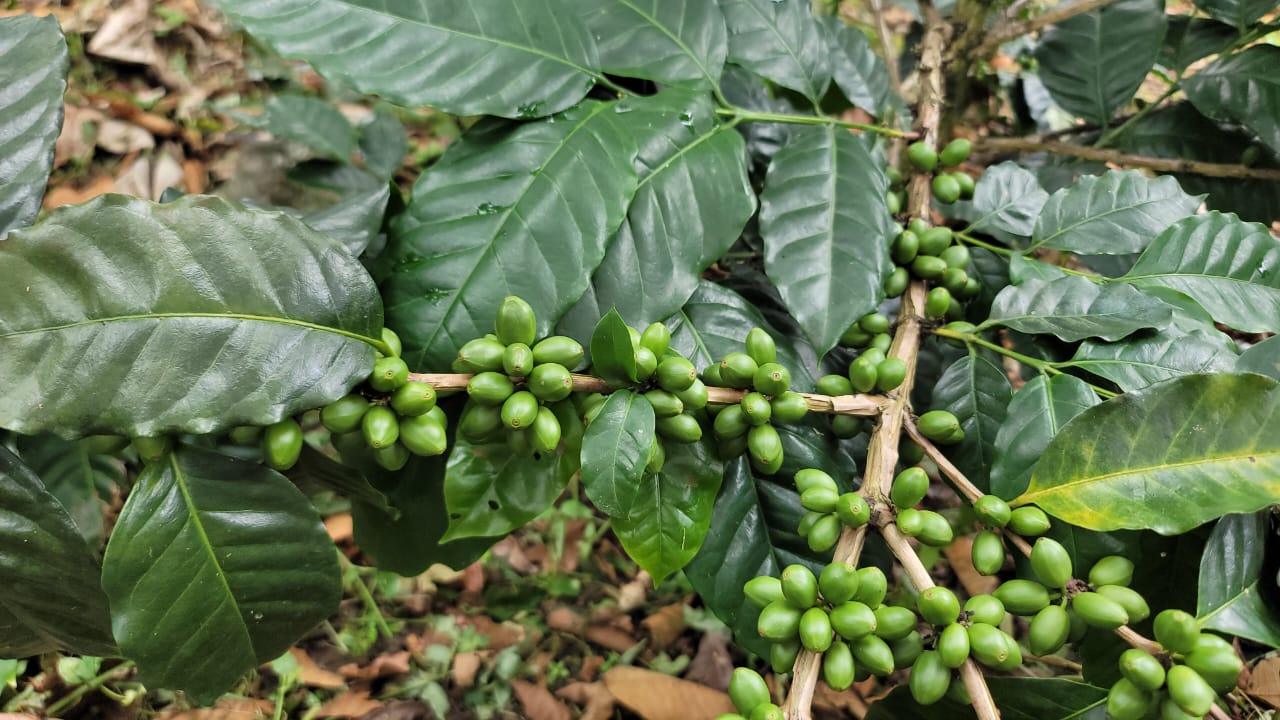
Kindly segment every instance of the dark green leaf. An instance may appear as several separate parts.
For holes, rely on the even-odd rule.
[[[741,67],[731,64],[726,66],[721,82],[721,89],[729,103],[737,107],[764,112],[804,113],[792,100],[793,96],[776,94],[774,87],[759,76]],[[782,123],[751,122],[738,124],[737,129],[744,138],[751,158],[753,177],[762,177],[769,162],[776,153],[790,138],[792,130],[799,127]]]
[[[1188,331],[1176,331],[1170,328],[1161,333],[1114,343],[1104,343],[1089,341],[1082,343],[1069,364],[1109,380],[1126,392],[1131,392],[1165,380],[1193,373],[1230,371],[1235,366],[1236,354],[1229,338],[1212,328]]]
[[[1067,272],[1057,265],[1025,256],[1014,254],[1009,257],[1008,272],[1009,280],[1015,285],[1034,280],[1049,283],[1069,276]],[[1001,289],[1002,294],[1009,287]]]
[[[351,162],[357,150],[357,130],[335,106],[319,98],[299,95],[271,95],[263,106],[262,113],[256,116],[237,113],[235,117],[245,123],[264,130],[280,138],[299,143],[323,157],[342,162]]]
[[[1203,18],[1195,18],[1183,15],[1168,15],[1168,28],[1159,57],[1160,64],[1178,71],[1184,70],[1195,61],[1218,53],[1235,41],[1239,36],[1235,28],[1217,21]],[[1272,0],[1262,0],[1270,4]]]
[[[1271,534],[1268,512],[1224,516],[1215,526],[1201,560],[1198,588],[1197,614],[1201,627],[1253,640],[1274,647],[1280,647],[1280,625],[1274,609],[1268,606],[1259,589],[1260,582],[1276,582],[1272,577],[1259,577],[1263,570],[1264,550]]]
[[[722,480],[722,464],[715,459],[708,441],[691,444],[668,444],[666,461],[663,470],[656,474],[644,474],[627,517],[616,517],[611,524],[627,554],[652,576],[655,583],[687,565],[702,545],[712,521],[712,511]]]
[[[1107,689],[1065,678],[1012,677],[986,676],[986,682],[1004,720],[1104,720]],[[968,720],[975,717],[972,707],[958,703],[948,697],[931,706],[922,706],[913,699],[906,685],[901,684],[881,700],[871,704],[865,720],[936,720],[941,717],[950,720]],[[957,676],[952,682],[960,683]]]
[[[1194,212],[1202,198],[1185,194],[1170,176],[1150,179],[1137,171],[1109,171],[1101,176],[1083,176],[1075,184],[1051,194],[1036,222],[1032,238],[1032,248],[1045,247],[1085,254],[1121,254],[1141,251],[1165,228]]]
[[[1018,285],[1005,288],[995,297],[989,318],[980,328],[1004,326],[1029,334],[1052,334],[1068,343],[1092,337],[1114,341],[1127,336],[1138,330],[1163,327],[1173,317],[1170,306],[1123,284],[1100,285],[1089,279],[1078,275],[1071,275],[1050,281],[1027,279]]]
[[[1247,332],[1280,332],[1280,244],[1263,224],[1242,222],[1237,216],[1214,211],[1177,222],[1157,237],[1128,274],[1119,279],[1141,288],[1152,286],[1166,287],[1185,293],[1207,310],[1216,321]]]
[[[1025,491],[1030,480],[1033,467],[1053,438],[1068,420],[1101,401],[1083,380],[1064,374],[1050,377],[1040,375],[1027,382],[1013,397],[1007,408],[1007,414],[996,436],[995,444],[996,454],[990,475],[990,492],[1006,499],[1013,498]]]
[[[381,186],[347,196],[328,208],[306,214],[301,218],[307,225],[340,241],[352,255],[359,256],[380,233],[391,192],[390,184]]]
[[[724,17],[716,3],[708,0],[607,0],[597,3],[584,20],[597,40],[601,69],[616,75],[642,78],[665,84],[691,83],[701,87],[717,87],[727,53],[728,37]]]
[[[1034,503],[1063,520],[1092,530],[1152,529],[1163,534],[1178,534],[1225,514],[1249,512],[1271,505],[1280,491],[1280,389],[1276,381],[1257,375],[1221,375],[1189,375],[1115,398],[1079,414],[1062,429],[1036,465],[1028,491],[1017,499],[1018,504]]]
[[[931,409],[948,410],[959,419],[965,437],[959,444],[946,447],[946,455],[983,490],[987,489],[991,468],[996,459],[996,436],[1005,420],[1012,393],[1008,378],[1002,369],[983,356],[971,352],[951,365],[938,381],[933,391]]]
[[[826,26],[829,32],[833,80],[851,103],[873,115],[880,116],[890,107],[892,100],[888,80],[888,71],[883,60],[875,53],[866,35],[857,28],[846,25],[836,17],[826,18]]]
[[[1164,0],[1124,0],[1102,8],[1077,15],[1050,27],[1044,32],[1036,49],[1040,78],[1054,99],[1063,109],[1092,123],[1105,125],[1119,109],[1128,104],[1154,64],[1161,47],[1166,27]]]
[[[123,654],[136,662],[144,682],[151,685],[184,690],[196,703],[209,704],[249,670],[278,656],[310,629],[335,611],[342,594],[337,554],[313,505],[284,477],[264,467],[203,450],[183,447],[142,471],[122,511],[107,548],[101,582],[111,604],[114,632]]]
[[[545,334],[586,289],[591,273],[604,257],[606,242],[619,226],[636,187],[635,145],[614,105],[590,101],[557,117],[535,123],[482,122],[450,147],[442,159],[418,179],[407,211],[396,219],[388,252],[395,270],[384,284],[389,323],[402,335],[406,359],[417,369],[448,368],[462,344],[491,330],[498,304],[509,294],[525,298],[538,314],[539,335]]]
[[[842,333],[861,316],[873,310],[883,297],[883,282],[893,265],[888,253],[890,217],[884,202],[888,183],[881,166],[859,138],[838,127],[814,127],[795,133],[790,143],[773,158],[761,198],[760,231],[764,242],[765,270],[820,355],[834,347]]]
[[[577,4],[563,0],[485,0],[463,3],[438,3],[427,0],[405,0],[390,4],[368,0],[218,0],[217,5],[255,36],[285,57],[304,59],[324,75],[405,106],[429,105],[456,115],[488,114],[511,118],[541,117],[568,108],[583,98],[593,85],[598,65],[596,44],[586,26],[579,20]]]
[[[6,591],[0,594],[0,657],[22,657],[57,651],[109,657],[117,654],[112,637],[107,598],[99,588],[99,565],[65,509],[30,469],[0,444],[0,580]]]
[[[28,434],[48,430],[68,436],[95,433],[150,435],[179,431],[202,434],[237,425],[267,425],[290,415],[334,401],[368,374],[382,323],[379,295],[365,269],[338,244],[285,214],[250,211],[212,196],[189,196],[165,205],[108,194],[83,205],[60,208],[35,227],[11,233],[0,250],[0,384],[6,388],[6,402],[0,404],[0,426]]]
[[[638,162],[640,180],[626,218],[593,276],[591,287],[561,321],[560,331],[583,338],[607,308],[617,306],[627,321],[640,329],[677,311],[696,288],[701,272],[729,249],[756,208],[755,195],[749,180],[745,144],[740,134],[718,122],[713,103],[708,95],[673,88],[650,98],[629,99],[619,106],[629,108],[623,117],[640,144]]]
[[[392,180],[400,168],[408,150],[408,137],[403,125],[392,115],[378,111],[369,120],[359,127],[359,147],[364,159],[365,168],[377,178],[387,181]]]
[[[37,216],[53,164],[55,143],[62,125],[68,60],[66,43],[55,17],[19,16],[0,19],[0,238],[13,229],[29,225]]]
[[[125,476],[123,464],[111,456],[95,455],[88,453],[84,441],[68,441],[52,435],[43,434],[34,436],[17,436],[17,448],[24,464],[38,475],[47,490],[55,496],[73,520],[81,536],[94,547],[98,546],[104,534],[103,518],[108,505],[102,497],[111,497],[111,491],[118,484],[122,485]]]
[[[1243,31],[1252,23],[1276,8],[1273,0],[1196,0],[1195,5],[1211,16],[1228,23]]]
[[[579,456],[575,452],[527,455],[513,453],[505,443],[472,444],[459,436],[450,454],[444,481],[445,502],[449,513],[449,527],[442,540],[448,542],[465,538],[502,536],[523,525],[550,507],[566,486],[570,478],[579,468]]]
[[[619,387],[636,382],[637,371],[634,345],[628,327],[615,308],[611,308],[597,324],[590,338],[590,347],[592,362],[592,372],[602,378],[612,386]]]
[[[289,479],[304,489],[321,489],[335,492],[348,499],[371,505],[393,517],[397,512],[388,502],[387,496],[380,490],[372,486],[360,470],[349,465],[337,462],[309,445],[304,445],[297,464],[286,473]]]
[[[1276,153],[1280,153],[1280,47],[1260,43],[1234,55],[1216,60],[1183,82],[1183,87],[1192,103],[1204,114],[1217,120],[1240,123],[1257,134],[1258,138]]]
[[[581,477],[584,491],[593,504],[612,518],[626,518],[632,511],[655,437],[655,416],[652,406],[642,395],[626,391],[617,391],[609,397],[599,414],[586,430],[581,453]]]
[[[1246,372],[1262,374],[1280,381],[1280,336],[1275,336],[1249,348],[1240,354],[1235,366],[1236,372]]]
[[[970,223],[969,232],[993,229],[1025,237],[1030,237],[1036,220],[1049,197],[1033,174],[1010,160],[991,167],[984,171],[976,184],[972,206],[979,216]]]
[[[778,84],[799,92],[816,104],[825,93],[831,78],[830,56],[823,28],[811,13],[809,3],[803,0],[718,0],[729,31],[728,59]]]

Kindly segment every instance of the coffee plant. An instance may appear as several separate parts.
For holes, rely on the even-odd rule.
[[[390,181],[405,156],[404,132],[389,114],[355,127],[317,98],[279,98],[257,122],[315,151],[296,177],[340,192],[333,208],[307,214],[194,195],[157,203],[113,194],[37,217],[61,120],[68,50],[53,19],[0,19],[0,425],[8,433],[0,453],[0,654],[15,657],[58,651],[129,658],[147,683],[209,702],[333,612],[341,594],[338,559],[304,488],[331,488],[351,500],[357,544],[384,569],[414,575],[436,561],[460,568],[549,507],[573,484],[608,518],[623,549],[656,580],[682,570],[708,608],[730,625],[753,666],[735,670],[728,694],[744,718],[807,718],[817,682],[839,692],[873,677],[887,693],[868,717],[909,719],[936,702],[947,717],[1242,718],[1256,713],[1241,673],[1280,641],[1272,506],[1280,501],[1280,340],[1280,245],[1266,224],[1280,215],[1280,24],[1269,0],[1200,0],[1166,11],[1163,0],[1087,0],[1041,9],[1034,3],[904,3],[911,30],[895,36],[879,4],[786,0],[405,0],[220,0],[219,7],[257,41],[340,85],[399,104],[469,117],[464,132],[403,196]],[[98,496],[114,489],[128,498],[105,539]],[[971,570],[996,578],[991,593],[967,594],[954,578]]]

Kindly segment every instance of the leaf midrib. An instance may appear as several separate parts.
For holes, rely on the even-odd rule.
[[[1074,489],[1117,478],[1121,478],[1131,475],[1139,475],[1149,472],[1200,466],[1211,466],[1231,462],[1236,462],[1249,458],[1274,458],[1280,461],[1280,450],[1269,452],[1245,452],[1214,456],[1203,456],[1187,461],[1131,468],[1087,477],[1071,479],[1066,482],[1046,487],[1042,489],[1025,493],[1018,498],[1018,506],[1032,503],[1036,497],[1052,495],[1068,488]]]
[[[8,332],[0,335],[0,340],[24,335],[63,331],[84,327],[120,322],[174,319],[202,318],[240,320],[250,322],[262,322],[299,327],[338,335],[351,339],[373,344],[373,339],[353,332],[296,319],[239,313],[204,313],[192,312],[178,313],[147,313],[99,318],[52,326]]]

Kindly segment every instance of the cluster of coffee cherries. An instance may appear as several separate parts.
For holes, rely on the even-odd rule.
[[[856,492],[840,493],[836,481],[828,474],[814,467],[798,470],[794,477],[802,507],[807,511],[802,516],[797,529],[798,534],[806,540],[811,550],[824,553],[834,547],[844,526],[855,528],[867,524],[871,515],[871,508],[865,499]]]
[[[972,199],[975,188],[975,180],[966,173],[955,169],[969,157],[972,145],[967,139],[959,138],[951,140],[940,152],[924,141],[916,141],[907,147],[907,158],[914,169],[922,173],[934,173],[931,185],[934,198],[940,202],[949,205],[961,199]],[[901,208],[904,197],[902,192],[907,178],[894,167],[890,167],[885,170],[890,182],[890,190],[886,199],[892,213],[897,214]]]
[[[1138,648],[1127,649],[1119,658],[1119,669],[1122,676],[1110,689],[1107,701],[1107,713],[1116,720],[1138,720],[1156,713],[1163,720],[1184,720],[1203,717],[1211,710],[1218,693],[1233,690],[1244,665],[1229,642],[1215,635],[1201,632],[1194,616],[1181,610],[1169,609],[1157,614],[1153,623],[1153,631],[1162,651],[1157,655]]]
[[[775,340],[762,328],[754,328],[746,335],[745,352],[730,352],[719,363],[709,366],[704,372],[704,377],[710,384],[747,391],[738,404],[714,407],[713,431],[718,441],[717,451],[721,459],[729,460],[746,452],[753,467],[759,473],[772,475],[780,469],[784,455],[782,440],[773,424],[789,424],[799,422],[808,412],[807,400],[802,395],[790,390],[791,374],[786,367],[778,363]]]
[[[538,340],[535,312],[527,302],[515,296],[508,296],[500,304],[495,317],[495,332],[468,342],[461,347],[453,364],[454,372],[473,374],[467,385],[468,400],[459,420],[458,433],[470,442],[483,443],[504,440],[513,451],[524,455],[552,452],[560,445],[563,427],[556,412],[577,412],[569,399],[574,389],[572,371],[582,363],[585,353],[581,344],[566,336],[551,336]]]
[[[437,392],[430,383],[409,380],[409,368],[400,356],[401,342],[394,332],[384,328],[382,339],[390,351],[388,355],[380,354],[366,383],[321,409],[321,422],[333,435],[334,445],[340,450],[361,445],[368,446],[377,464],[389,470],[400,470],[412,455],[433,456],[443,454],[447,448],[447,417],[437,405]],[[263,435],[269,434],[272,428],[268,426]],[[269,453],[266,461],[271,464]]]

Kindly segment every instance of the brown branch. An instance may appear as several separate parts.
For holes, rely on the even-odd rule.
[[[810,411],[829,414],[864,416],[877,416],[890,401],[887,397],[879,395],[854,395],[830,396],[812,393],[799,393],[805,400]],[[464,391],[473,375],[453,373],[410,373],[409,381],[430,383],[438,392]],[[611,393],[618,389],[610,386],[602,379],[591,375],[573,374],[573,390],[584,392]],[[708,402],[712,404],[738,404],[748,391],[714,386],[707,386]],[[522,379],[513,377],[514,382]]]
[[[993,55],[1002,44],[1027,34],[1038,31],[1050,25],[1062,22],[1072,17],[1105,7],[1118,0],[1079,0],[1078,2],[1060,5],[1034,18],[1002,25],[992,29],[973,53],[974,57],[983,58]]]
[[[975,149],[979,152],[1020,153],[1048,152],[1060,155],[1124,166],[1139,167],[1167,173],[1184,173],[1212,177],[1267,180],[1273,181],[1280,180],[1280,169],[1254,168],[1239,164],[1215,163],[1182,159],[1169,159],[1123,153],[1116,150],[1094,148],[1060,142],[1043,142],[1028,138],[988,138],[975,140]]]

